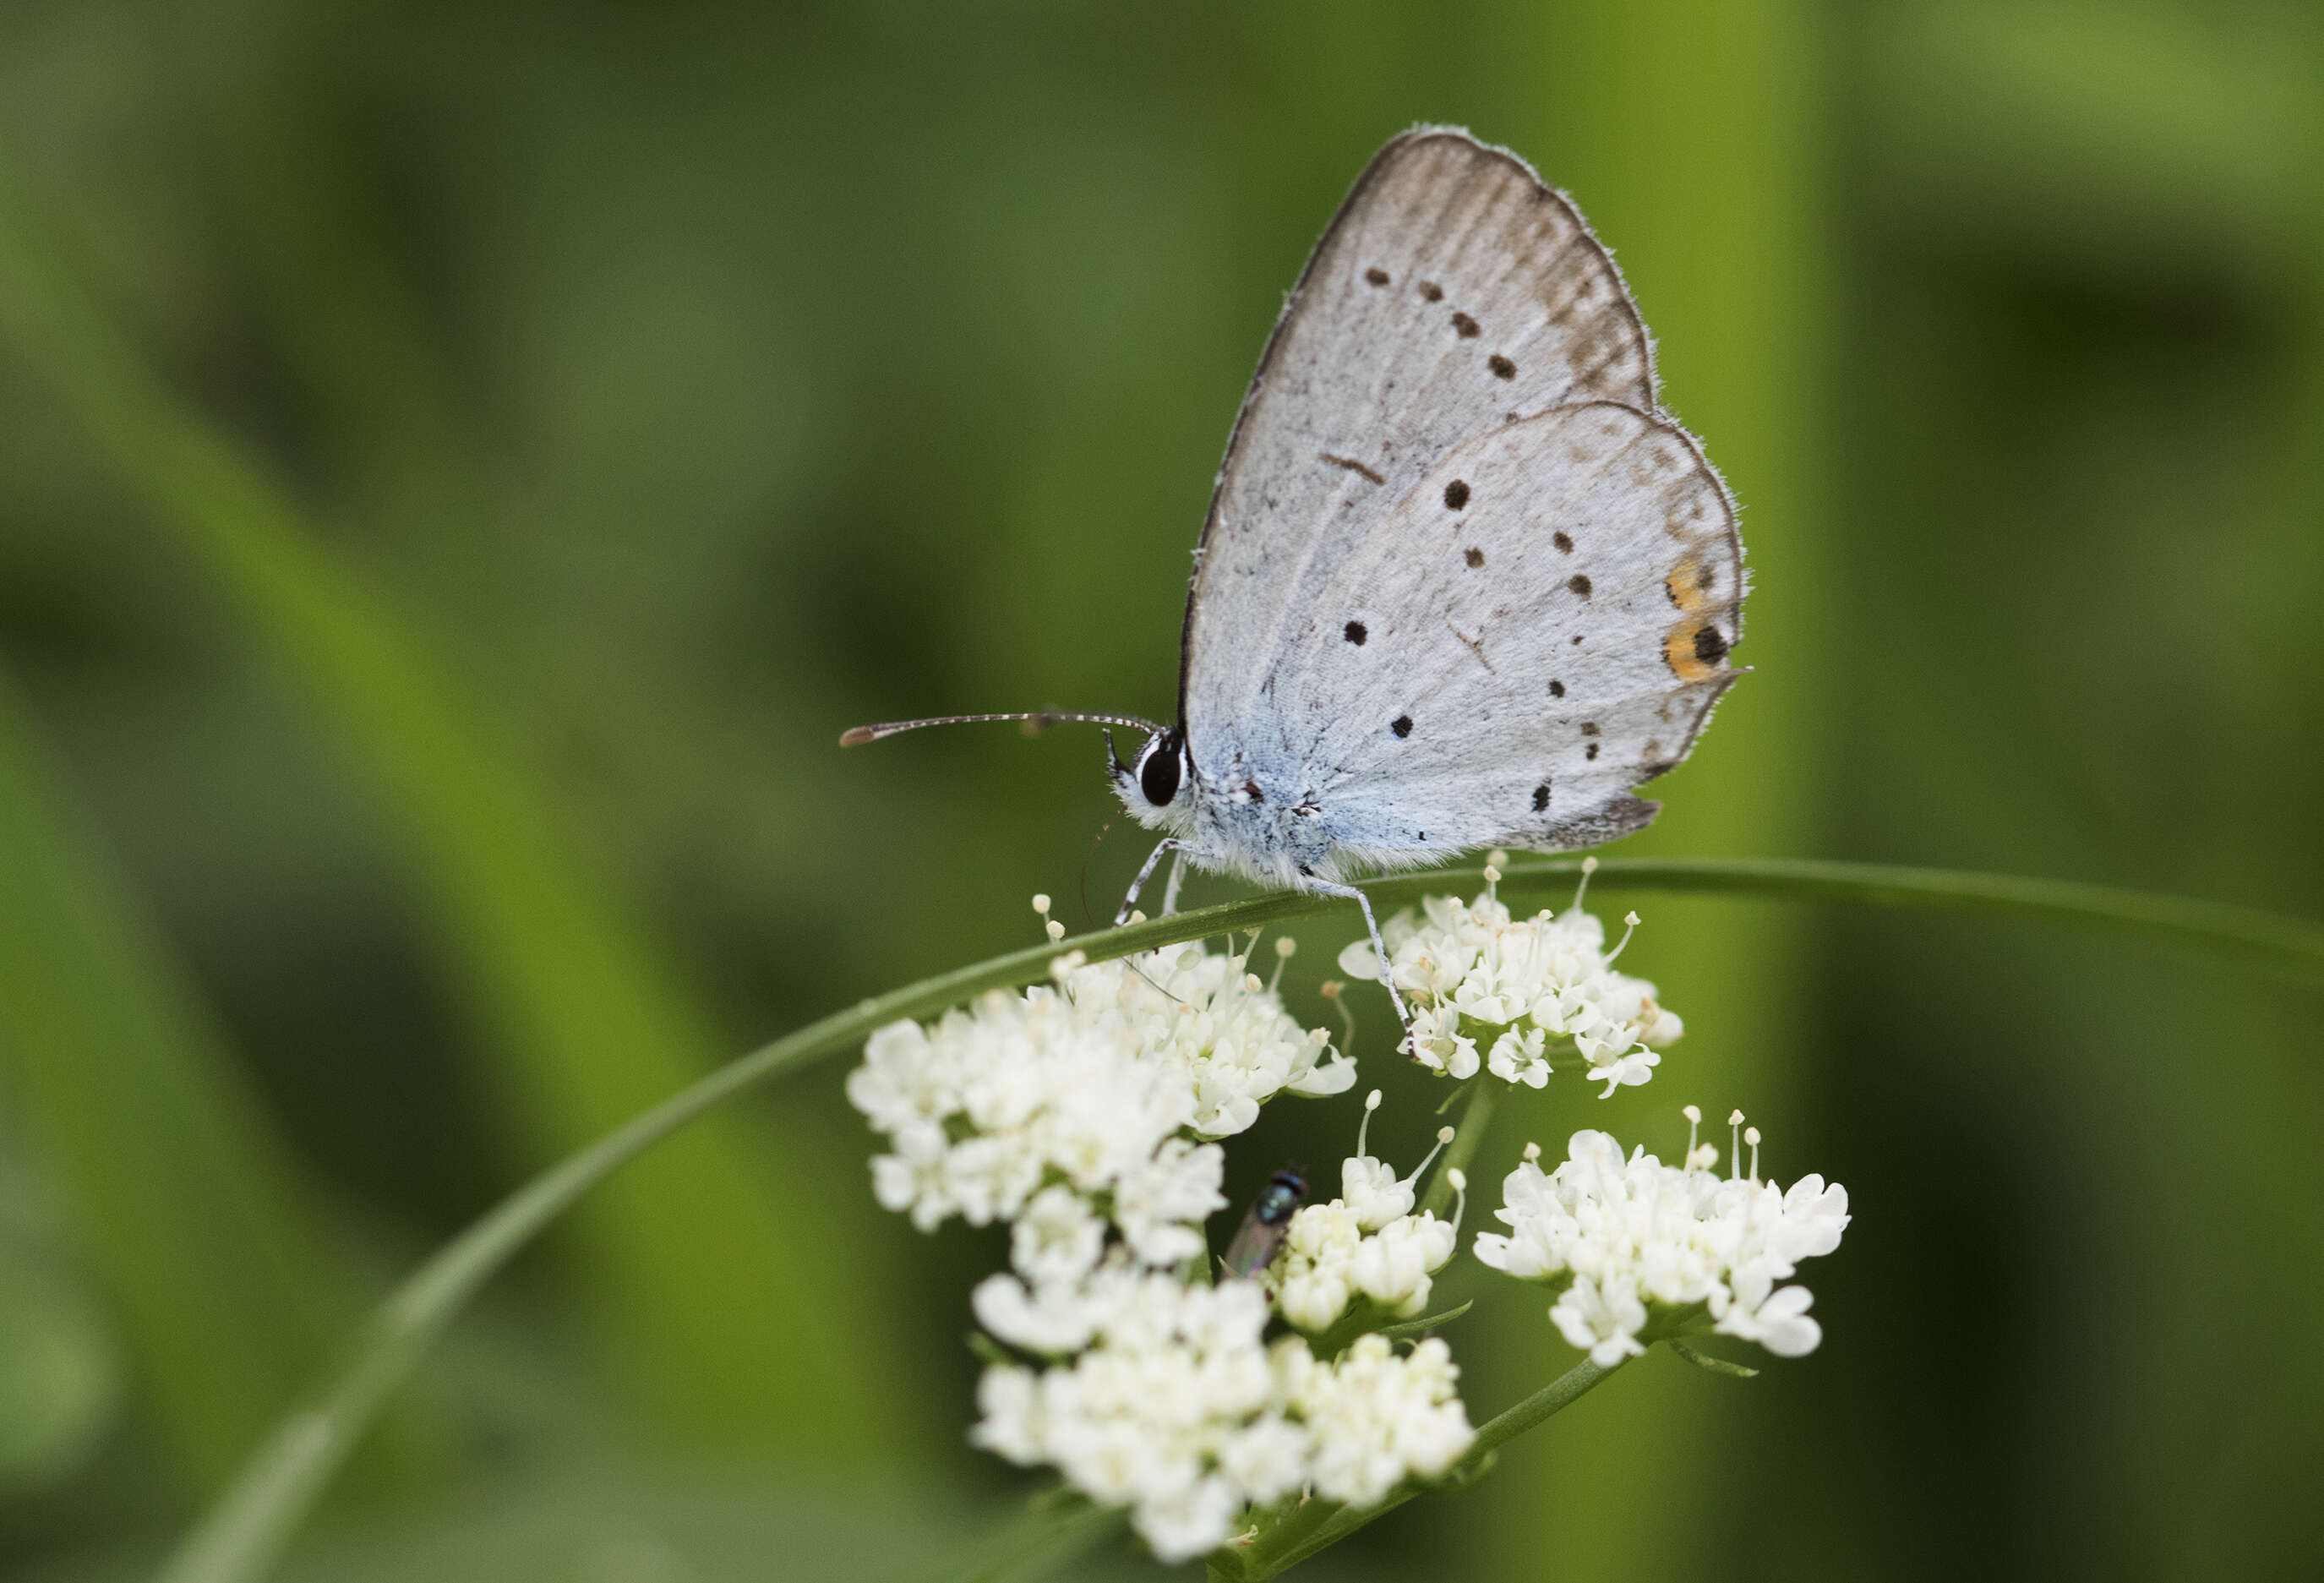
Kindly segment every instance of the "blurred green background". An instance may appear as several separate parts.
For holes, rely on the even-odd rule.
[[[10,0],[0,43],[0,1568],[57,1581],[138,1576],[396,1273],[530,1171],[720,1060],[858,996],[1033,940],[1032,891],[1105,912],[1132,865],[1087,733],[940,732],[841,755],[843,726],[942,709],[1170,707],[1185,574],[1221,442],[1282,293],[1348,182],[1381,140],[1418,119],[1466,123],[1572,190],[1619,255],[1659,339],[1667,399],[1735,484],[1757,583],[1743,683],[1635,852],[1844,856],[2055,875],[2324,911],[2324,17],[2303,4],[2012,4],[618,5]],[[1826,1345],[1744,1385],[1653,1356],[1525,1442],[1475,1491],[1414,1504],[1311,1569],[1318,1577],[2314,1577],[2323,1570],[2324,1078],[2313,995],[2157,948],[1971,921],[1833,914],[1607,893],[1648,919],[1632,956],[1692,1028],[1650,1088],[1600,1105],[1570,1076],[1503,1115],[1486,1159],[1593,1124],[1669,1153],[1683,1100],[1751,1112],[1779,1176],[1821,1169],[1855,1196],[1849,1245],[1810,1272]],[[344,1477],[288,1569],[299,1579],[934,1578],[1005,1538],[1021,1479],[970,1450],[966,1291],[1001,1245],[955,1227],[930,1239],[874,1209],[839,1062],[770,1090],[628,1171],[492,1291]],[[1486,1298],[1450,1335],[1480,1419],[1569,1361],[1530,1292],[1462,1281]],[[1345,1151],[1354,1100],[1272,1113],[1234,1155],[1232,1190]],[[1428,1085],[1386,1062],[1386,1004],[1361,1000],[1358,1053],[1392,1097],[1374,1136],[1408,1163],[1435,1123]],[[1303,1014],[1353,920],[1306,926],[1288,987]],[[1074,1570],[1151,1575],[1122,1548]]]

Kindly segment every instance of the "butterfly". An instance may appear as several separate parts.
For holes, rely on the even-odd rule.
[[[1597,846],[1640,829],[1660,809],[1634,790],[1681,763],[1730,682],[1746,587],[1734,502],[1697,443],[1658,403],[1651,340],[1618,270],[1574,206],[1517,156],[1456,128],[1421,126],[1392,139],[1363,171],[1307,262],[1268,340],[1232,431],[1198,545],[1182,634],[1177,721],[1170,726],[1129,715],[1047,713],[949,717],[854,728],[847,745],[922,726],[978,720],[1086,721],[1147,734],[1129,763],[1107,736],[1111,783],[1131,817],[1164,834],[1121,906],[1125,918],[1163,856],[1176,855],[1166,909],[1185,865],[1354,900],[1387,966],[1370,903],[1351,879],[1493,847],[1555,852]]]

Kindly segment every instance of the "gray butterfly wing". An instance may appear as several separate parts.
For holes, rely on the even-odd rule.
[[[1571,576],[1521,548],[1558,531],[1554,510],[1588,509],[1600,556],[1629,542],[1592,615],[1603,653],[1645,653],[1665,635],[1635,593],[1672,571],[1643,546],[1666,530],[1618,499],[1624,476],[1635,490],[1676,489],[1702,506],[1713,548],[1696,554],[1711,580],[1691,595],[1731,646],[1741,589],[1740,555],[1725,493],[1683,434],[1656,416],[1649,342],[1617,271],[1578,214],[1515,156],[1449,129],[1420,129],[1390,142],[1361,176],[1303,272],[1247,395],[1206,523],[1186,617],[1181,708],[1196,771],[1214,783],[1238,783],[1247,771],[1314,808],[1351,856],[1387,862],[1492,841],[1560,847],[1610,838],[1652,816],[1626,789],[1676,761],[1729,674],[1717,660],[1655,678],[1643,662],[1591,673],[1591,715],[1554,710],[1519,683],[1540,645],[1508,647],[1528,625],[1555,621],[1555,592]],[[1497,480],[1469,526],[1496,533],[1495,599],[1460,610],[1460,633],[1423,633],[1426,599],[1476,591],[1385,581],[1421,572],[1400,556],[1427,537],[1456,473],[1469,487]],[[1398,669],[1442,686],[1428,750],[1394,755],[1370,736],[1388,691],[1361,691]],[[1586,486],[1557,476],[1550,458],[1587,440],[1566,418],[1539,427],[1545,413],[1610,402],[1642,426]],[[1351,642],[1342,611],[1364,579],[1365,607],[1391,613],[1394,640]],[[1570,737],[1594,725],[1600,750],[1562,772],[1551,746],[1560,721]],[[1510,664],[1475,658],[1477,616],[1489,616]],[[1525,811],[1554,819],[1499,823],[1508,783],[1524,778]],[[1378,675],[1339,668],[1367,647]],[[1455,446],[1487,447],[1448,475]],[[1546,775],[1548,806],[1530,807]],[[1478,674],[1443,662],[1457,652]]]
[[[1272,674],[1267,725],[1245,733],[1267,766],[1300,765],[1328,833],[1353,859],[1391,864],[1431,853],[1495,845],[1553,851],[1594,845],[1643,826],[1656,809],[1628,793],[1682,760],[1735,671],[1725,662],[1739,634],[1743,572],[1731,505],[1721,484],[1683,430],[1624,404],[1603,403],[1556,408],[1453,446],[1366,535],[1287,634]]]
[[[1614,265],[1576,211],[1514,154],[1484,146],[1457,129],[1420,128],[1389,142],[1360,175],[1295,285],[1242,405],[1204,526],[1187,612],[1180,699],[1201,765],[1204,730],[1246,709],[1262,682],[1250,661],[1279,643],[1278,624],[1306,606],[1355,542],[1453,443],[1511,418],[1575,402],[1605,399],[1655,410],[1648,339]]]

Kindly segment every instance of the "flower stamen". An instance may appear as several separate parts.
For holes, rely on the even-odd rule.
[[[1402,1185],[1408,1188],[1414,1185],[1429,1166],[1452,1140],[1455,1135],[1455,1128],[1449,1125],[1440,1128],[1436,1135],[1435,1144],[1412,1173],[1402,1180]]]

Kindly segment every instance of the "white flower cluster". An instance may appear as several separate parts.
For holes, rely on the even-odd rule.
[[[1222,1204],[1220,1137],[1243,1131],[1277,1094],[1332,1095],[1352,1084],[1354,1066],[1296,1024],[1241,959],[1184,945],[1114,964],[1059,960],[1053,986],[991,995],[927,1027],[904,1021],[877,1032],[847,1093],[890,1143],[872,1166],[878,1199],[929,1230],[950,1217],[1010,1223],[1010,1269],[980,1283],[972,1301],[982,1328],[1028,1361],[993,1364],[982,1381],[975,1442],[1021,1464],[1051,1464],[1093,1502],[1131,1508],[1134,1525],[1164,1560],[1184,1560],[1226,1543],[1247,1512],[1305,1490],[1338,1502],[1375,1504],[1405,1478],[1443,1474],[1473,1441],[1448,1351],[1432,1339],[1400,1356],[1382,1338],[1366,1338],[1336,1361],[1319,1361],[1297,1336],[1266,1345],[1269,1295],[1256,1281],[1190,1285],[1176,1268],[1205,1254],[1201,1221]],[[1416,1283],[1403,1271],[1415,1256],[1398,1241],[1371,1284],[1408,1300],[1451,1251],[1453,1229],[1409,1214],[1412,1187],[1369,1158],[1351,1162],[1345,1180],[1385,1235],[1397,1222],[1421,1226],[1427,1242]]]
[[[1250,1507],[1266,1505],[1301,1491],[1357,1505],[1376,1504],[1407,1477],[1441,1477],[1468,1450],[1475,1436],[1454,1390],[1458,1374],[1443,1342],[1432,1338],[1400,1356],[1382,1337],[1363,1337],[1338,1361],[1319,1361],[1296,1336],[1264,1345],[1268,1304],[1256,1282],[1229,1281],[1215,1287],[1183,1285],[1171,1276],[1110,1263],[1089,1282],[1085,1297],[1094,1317],[1093,1344],[1071,1362],[1043,1370],[1007,1364],[990,1366],[980,1384],[975,1443],[1021,1465],[1052,1465],[1093,1502],[1131,1509],[1133,1525],[1164,1562],[1188,1560],[1228,1541]]]
[[[1018,1267],[1028,1277],[1073,1280],[1095,1264],[1102,1238],[1062,1199],[1106,1200],[1111,1217],[1139,1263],[1167,1265],[1202,1251],[1196,1223],[1219,1205],[1220,1151],[1192,1140],[1226,1136],[1249,1128],[1264,1101],[1284,1092],[1319,1097],[1345,1091],[1354,1081],[1353,1063],[1330,1052],[1324,1032],[1303,1031],[1240,958],[1184,945],[1120,961],[1082,966],[1061,959],[1056,986],[991,994],[926,1027],[906,1020],[878,1030],[846,1086],[850,1100],[889,1141],[890,1152],[873,1160],[875,1196],[927,1231],[956,1213],[974,1225],[1017,1219],[1038,1193],[1048,1206],[1030,1241],[1040,1249],[1039,1270],[1025,1264],[1028,1236],[1019,1226]],[[1042,1191],[1056,1184],[1071,1190],[1056,1199]]]
[[[1503,1080],[1540,1088],[1551,1075],[1550,1041],[1569,1039],[1587,1066],[1588,1078],[1607,1083],[1603,1097],[1620,1086],[1646,1083],[1660,1059],[1656,1051],[1682,1036],[1683,1022],[1656,1004],[1653,984],[1613,970],[1624,943],[1606,950],[1604,926],[1577,902],[1563,913],[1514,918],[1494,893],[1499,870],[1487,867],[1488,890],[1470,904],[1452,897],[1427,897],[1419,921],[1408,910],[1388,921],[1382,932],[1396,987],[1411,1005],[1415,1059],[1459,1080],[1484,1069]],[[1379,981],[1379,957],[1367,940],[1347,947],[1338,960],[1351,977]]]
[[[1476,1436],[1455,1390],[1459,1372],[1443,1340],[1430,1337],[1400,1356],[1385,1337],[1366,1334],[1333,1363],[1321,1362],[1296,1338],[1278,1342],[1271,1353],[1291,1408],[1305,1427],[1309,1442],[1309,1484],[1318,1496],[1360,1507],[1376,1504],[1407,1477],[1435,1478],[1450,1471],[1473,1443]]]
[[[1756,1342],[1779,1356],[1798,1356],[1813,1350],[1821,1338],[1806,1287],[1776,1285],[1794,1273],[1798,1261],[1834,1251],[1849,1219],[1846,1190],[1809,1174],[1786,1191],[1757,1177],[1757,1128],[1742,1137],[1755,1151],[1750,1177],[1716,1175],[1716,1148],[1690,1146],[1684,1165],[1666,1166],[1639,1147],[1627,1157],[1610,1134],[1588,1129],[1572,1134],[1566,1161],[1545,1174],[1535,1145],[1504,1183],[1505,1206],[1496,1215],[1511,1231],[1477,1236],[1474,1252],[1482,1263],[1521,1279],[1545,1282],[1561,1289],[1550,1315],[1566,1339],[1604,1367],[1645,1350],[1638,1336],[1653,1318],[1680,1319],[1676,1311],[1699,1305],[1717,1331]]]
[[[1457,1251],[1458,1227],[1425,1211],[1414,1215],[1415,1183],[1435,1156],[1434,1150],[1410,1176],[1398,1180],[1391,1167],[1364,1152],[1370,1113],[1381,1103],[1380,1090],[1367,1096],[1365,1129],[1359,1135],[1359,1155],[1342,1162],[1341,1198],[1301,1208],[1289,1222],[1275,1281],[1279,1310],[1290,1323],[1309,1333],[1323,1333],[1340,1320],[1358,1296],[1368,1299],[1389,1319],[1411,1319],[1423,1312],[1432,1290],[1432,1277]],[[1439,1150],[1453,1134],[1448,1126],[1439,1133]]]

